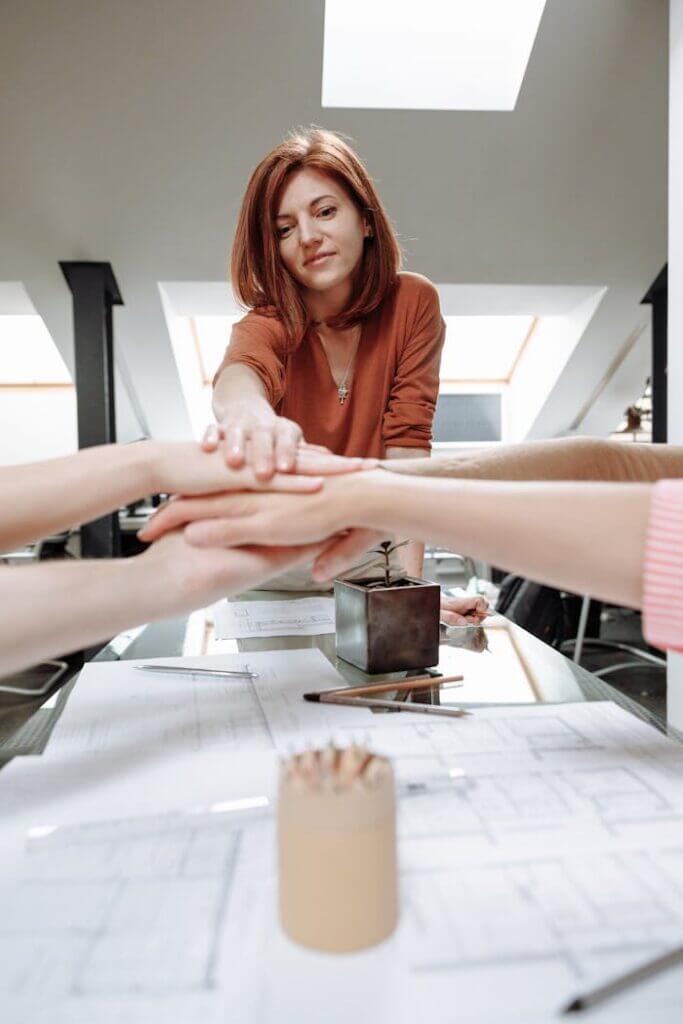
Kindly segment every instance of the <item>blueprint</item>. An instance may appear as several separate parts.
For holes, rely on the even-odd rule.
[[[97,752],[139,748],[160,753],[204,752],[213,750],[248,752],[272,750],[273,744],[261,703],[251,682],[245,678],[211,678],[191,675],[192,667],[255,671],[266,685],[273,684],[286,693],[305,679],[309,688],[341,685],[341,680],[329,663],[317,650],[223,654],[206,657],[150,659],[113,662],[90,662],[81,672],[74,691],[51,736],[49,747],[51,754]],[[162,664],[188,669],[188,676],[142,672],[136,667],[146,663]]]
[[[224,997],[235,997],[236,977],[225,977],[224,951],[237,947],[228,920],[240,850],[246,845],[245,830],[253,831],[252,846],[262,843],[267,810],[176,814],[38,830],[28,834],[24,854],[15,877],[0,884],[3,913],[0,923],[0,986],[4,1020],[14,1023],[31,1009],[50,1007],[50,1020],[72,1023],[89,1020],[129,1019],[220,1020]]]
[[[322,635],[335,632],[335,606],[333,598],[323,597],[306,598],[276,601],[222,601],[214,607],[216,640],[239,638]]]
[[[339,677],[318,651],[220,655],[223,668],[248,664],[258,678],[216,683],[135,672],[123,663],[98,666],[96,674],[82,676],[44,758],[20,758],[0,774],[3,829],[0,847],[0,1001],[8,1024],[27,1024],[46,1015],[58,1024],[154,1024],[158,1021],[341,1024],[351,1019],[403,1024],[420,1019],[469,1022],[511,1021],[548,1024],[571,996],[683,940],[683,748],[611,703],[478,708],[466,719],[433,719],[304,702],[302,692],[339,685]],[[391,757],[397,774],[401,920],[395,935],[377,948],[342,958],[318,954],[294,946],[278,928],[274,813],[278,754],[331,741],[360,741]],[[590,1021],[679,1022],[683,972],[675,970],[591,1014]],[[142,739],[151,746],[147,760],[134,747]]]

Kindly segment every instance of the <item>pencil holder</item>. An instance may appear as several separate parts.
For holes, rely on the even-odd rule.
[[[293,941],[312,949],[331,952],[349,952],[374,945],[392,934],[398,919],[398,901],[394,780],[391,765],[385,758],[374,757],[361,748],[352,747],[342,750],[307,751],[287,761],[281,769],[278,811],[279,909],[282,928]]]

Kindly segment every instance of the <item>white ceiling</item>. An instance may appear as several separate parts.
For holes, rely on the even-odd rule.
[[[583,337],[529,431],[532,437],[566,432],[620,350],[648,316],[638,302],[666,260],[667,56],[667,0],[548,0],[514,112],[324,110],[320,107],[323,13],[321,0],[203,0],[191,5],[182,0],[59,0],[4,0],[0,38],[0,281],[22,281],[70,365],[70,300],[57,261],[75,258],[111,261],[126,305],[115,311],[117,341],[140,411],[157,437],[183,436],[189,427],[157,282],[212,282],[224,279],[229,245],[243,188],[254,163],[294,124],[317,122],[352,135],[373,173],[403,241],[409,267],[440,283],[576,286],[607,290]],[[392,55],[378,48],[377,74]],[[595,431],[613,429],[609,409]]]

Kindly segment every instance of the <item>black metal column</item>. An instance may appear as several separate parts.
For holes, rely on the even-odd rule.
[[[656,443],[666,443],[667,439],[668,348],[667,333],[668,283],[668,268],[666,264],[649,289],[641,303],[652,305],[652,375],[651,379],[652,397],[652,440]]]
[[[112,306],[123,304],[111,264],[96,262],[59,262],[72,294],[74,323],[74,344],[79,448],[116,442]],[[81,526],[81,557],[117,557],[120,553],[120,534],[117,514],[115,513]]]

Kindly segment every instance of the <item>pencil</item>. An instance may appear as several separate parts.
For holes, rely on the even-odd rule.
[[[606,983],[576,997],[562,1009],[562,1013],[566,1014],[578,1012],[588,1009],[641,982],[683,961],[683,946],[679,946],[646,962],[635,968],[630,970]]]
[[[325,692],[304,694],[304,699],[308,701],[369,708],[379,708],[388,709],[399,712],[408,712],[447,717],[468,717],[471,713],[463,709],[444,707],[440,705],[432,705],[413,702],[399,702],[374,698],[366,698],[358,696],[343,696],[344,691],[329,691]]]
[[[445,676],[428,676],[419,677],[375,684],[365,686],[337,688],[327,691],[321,691],[325,693],[338,693],[348,696],[361,696],[376,693],[395,691],[405,691],[425,689],[440,685],[445,683],[460,682],[464,679],[463,675]],[[309,699],[308,695],[304,696]]]

